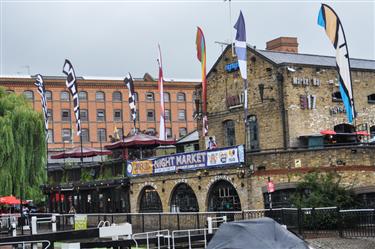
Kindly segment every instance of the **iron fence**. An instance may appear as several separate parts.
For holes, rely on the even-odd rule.
[[[133,233],[141,233],[167,229],[171,231],[176,230],[199,229],[207,228],[207,218],[227,216],[227,221],[234,221],[266,217],[272,218],[281,224],[286,226],[289,230],[303,237],[330,237],[334,236],[349,237],[375,237],[375,209],[364,209],[342,210],[335,207],[325,207],[323,208],[304,208],[300,209],[294,208],[267,209],[259,210],[247,210],[235,212],[184,212],[176,213],[109,213],[87,214],[87,227],[92,228],[96,227],[100,221],[107,221],[111,224],[116,223],[116,224],[128,222],[132,224]],[[56,216],[57,231],[74,230],[75,214],[31,214],[41,218]],[[51,230],[51,224],[47,222],[43,223],[38,223],[38,231],[45,232]],[[219,227],[220,223],[213,225]]]

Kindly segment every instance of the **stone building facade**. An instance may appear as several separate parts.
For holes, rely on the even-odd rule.
[[[302,54],[288,52],[265,50],[259,50],[248,46],[248,75],[249,89],[248,94],[249,124],[248,131],[245,133],[244,116],[242,98],[243,81],[236,63],[237,58],[232,56],[230,45],[228,46],[221,55],[207,75],[207,103],[209,126],[209,135],[216,136],[219,147],[233,144],[245,144],[245,134],[248,134],[247,145],[248,150],[263,150],[279,148],[286,148],[302,146],[301,136],[318,135],[321,130],[333,130],[336,125],[347,124],[345,110],[339,92],[336,69],[335,58],[326,56]],[[358,130],[364,130],[375,135],[375,87],[374,83],[375,73],[375,61],[356,59],[351,59],[353,91],[357,116],[355,125]],[[228,139],[228,132],[233,134],[233,138]],[[281,48],[285,49],[285,43],[280,43]],[[274,50],[280,50],[274,44]]]

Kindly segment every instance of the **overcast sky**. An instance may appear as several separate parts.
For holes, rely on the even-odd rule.
[[[308,1],[232,1],[232,14],[231,25],[229,19],[229,3],[221,0],[205,1],[62,1],[0,0],[1,22],[0,74],[28,74],[28,70],[33,74],[40,73],[44,75],[62,75],[62,68],[65,58],[69,58],[74,66],[78,76],[123,76],[129,71],[136,77],[141,77],[148,71],[153,77],[157,77],[157,46],[159,42],[162,50],[164,74],[165,78],[200,79],[200,65],[196,57],[195,39],[197,26],[201,27],[206,38],[207,54],[207,66],[209,70],[221,52],[221,46],[214,41],[228,42],[235,33],[233,26],[241,9],[245,18],[247,37],[247,42],[263,50],[267,41],[282,36],[294,36],[298,38],[300,53],[335,55],[333,48],[322,28],[317,25],[317,17],[321,2],[312,0]],[[326,1],[338,14],[343,24],[347,39],[350,56],[354,58],[375,59],[375,1]]]

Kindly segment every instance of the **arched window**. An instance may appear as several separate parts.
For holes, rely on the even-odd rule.
[[[70,99],[70,97],[69,92],[65,91],[61,91],[60,96],[60,100],[63,101],[69,101]]]
[[[24,90],[23,94],[28,101],[33,101],[34,99],[34,95],[33,91],[29,90],[25,91]]]
[[[339,124],[335,126],[334,127],[334,131],[337,133],[354,133],[355,131],[355,127],[352,125],[344,123],[340,124]]]
[[[96,101],[105,101],[105,96],[104,92],[100,91],[97,91],[96,94]]]
[[[164,92],[163,94],[164,98],[164,102],[170,102],[170,94],[168,92]]]
[[[177,101],[180,102],[185,102],[186,101],[185,94],[186,93],[179,92],[177,95]]]
[[[150,92],[147,92],[146,95],[146,101],[151,102],[155,101],[154,100],[154,93]]]
[[[368,103],[375,104],[375,94],[370,94],[372,95],[368,95]]]
[[[142,191],[140,195],[141,195],[140,200],[140,208],[139,212],[141,213],[150,212],[162,212],[162,204],[159,195],[155,189],[151,186],[146,186]]]
[[[48,101],[52,101],[52,92],[48,90],[46,91],[45,92],[45,96]]]
[[[115,91],[114,93],[113,91],[112,97],[112,101],[117,102],[121,102],[122,100],[122,95],[120,91]]]
[[[224,141],[226,146],[232,146],[236,144],[235,133],[235,122],[232,120],[228,120],[223,123],[224,127],[224,137],[225,141]]]
[[[88,100],[88,95],[86,91],[80,91],[79,94],[79,100],[86,101]]]
[[[342,102],[342,97],[340,92],[338,91],[333,93],[332,94],[332,101],[335,102]]]
[[[225,180],[219,180],[212,185],[209,191],[208,196],[208,211],[241,211],[241,205],[239,196],[237,191],[231,183]]]
[[[194,192],[190,186],[185,183],[182,183],[177,185],[173,191],[170,206],[170,211],[173,212],[199,212],[199,208],[196,196]]]

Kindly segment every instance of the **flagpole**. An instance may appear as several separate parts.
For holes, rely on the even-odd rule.
[[[83,147],[82,134],[82,130],[80,133],[80,139],[81,153],[80,159],[81,163],[81,168],[83,165]]]

